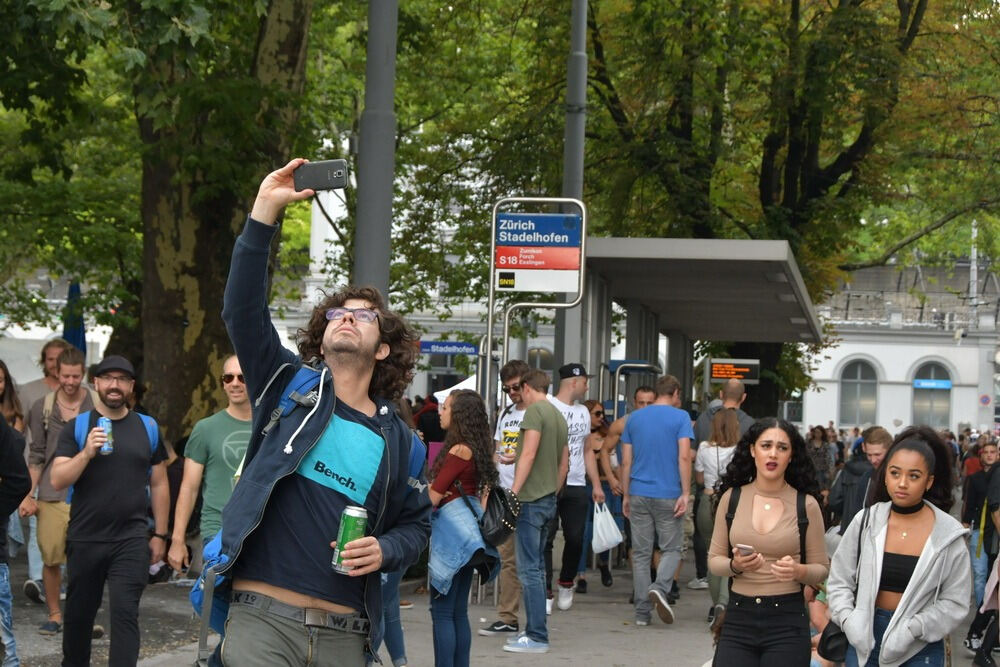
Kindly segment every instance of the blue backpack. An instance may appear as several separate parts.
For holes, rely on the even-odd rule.
[[[82,451],[90,428],[91,416],[91,411],[86,411],[77,416],[74,423],[74,435],[78,450]],[[150,416],[140,413],[134,413],[139,416],[145,427],[151,448],[151,454],[155,454],[159,444],[159,430],[156,421]],[[72,484],[68,489],[66,503],[71,503],[73,492]],[[151,472],[151,468],[147,471],[147,477]]]

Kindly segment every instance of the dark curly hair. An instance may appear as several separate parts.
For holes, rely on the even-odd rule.
[[[324,299],[315,307],[305,328],[300,328],[297,333],[297,344],[300,356],[307,360],[323,356],[321,346],[327,325],[326,312],[331,308],[342,306],[347,300],[358,299],[370,303],[379,316],[380,342],[388,345],[391,351],[385,359],[376,361],[369,389],[369,397],[393,400],[402,396],[414,376],[414,368],[419,351],[419,336],[402,317],[388,308],[380,291],[374,287],[345,286],[333,294],[325,295]]]
[[[891,501],[885,482],[887,467],[894,453],[903,449],[916,452],[923,457],[934,480],[930,488],[926,490],[923,497],[943,511],[948,513],[953,504],[951,468],[950,464],[951,454],[941,437],[929,425],[909,426],[897,435],[879,467],[873,475],[873,502],[886,502]]]
[[[819,485],[816,478],[816,471],[806,451],[806,442],[796,428],[787,421],[773,417],[766,417],[758,420],[750,427],[737,444],[733,457],[719,483],[718,490],[719,497],[728,489],[745,485],[755,480],[757,473],[755,461],[751,454],[751,447],[767,429],[778,428],[785,432],[792,446],[791,459],[784,475],[785,481],[797,490],[813,496],[822,505]]]
[[[494,445],[484,402],[477,392],[470,390],[456,390],[449,395],[451,415],[451,421],[442,447],[431,467],[430,480],[436,478],[450,449],[456,444],[464,444],[470,447],[479,482],[478,493],[488,486],[492,487],[498,483],[498,474],[494,458]],[[470,495],[472,490],[465,489]]]

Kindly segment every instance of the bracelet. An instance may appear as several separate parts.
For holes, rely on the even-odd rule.
[[[151,537],[159,538],[165,542],[168,541],[169,538],[167,534],[163,534],[153,533]]]
[[[743,574],[743,572],[735,570],[733,566],[733,560],[734,559],[730,558],[730,569],[734,576],[738,576]]]

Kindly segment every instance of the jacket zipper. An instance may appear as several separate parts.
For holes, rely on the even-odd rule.
[[[374,536],[380,526],[387,501],[388,491],[392,474],[392,449],[389,444],[385,432],[384,428],[380,426],[379,431],[384,442],[387,454],[387,464],[386,477],[383,486],[382,502],[380,504],[372,534]],[[371,623],[372,616],[368,606],[368,577],[366,576],[364,587],[364,606],[366,615]],[[367,641],[369,648],[371,647],[374,625],[370,625]],[[379,657],[375,654],[375,660],[378,664],[382,664]]]

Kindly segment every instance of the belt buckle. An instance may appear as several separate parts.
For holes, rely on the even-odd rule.
[[[303,624],[307,626],[326,627],[327,623],[327,613],[323,610],[311,608],[304,608],[304,619]]]

